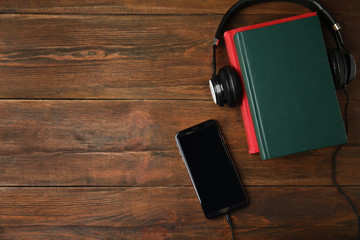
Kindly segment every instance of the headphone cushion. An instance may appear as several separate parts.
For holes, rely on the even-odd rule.
[[[228,66],[225,66],[219,70],[219,80],[221,84],[223,87],[224,92],[224,96],[226,104],[232,107],[239,105],[241,101],[242,97],[242,92],[240,80],[238,75],[236,71],[232,68]]]
[[[348,81],[348,69],[345,56],[344,57],[344,53],[342,53],[340,49],[336,48],[330,48],[332,49],[328,49],[328,56],[332,74],[334,82],[336,88],[340,89],[344,88]]]
[[[224,106],[224,96],[223,98],[224,93],[222,92],[220,84],[218,75],[214,75],[210,80],[210,86],[212,95],[214,102],[220,106]]]
[[[346,57],[347,65],[349,68],[349,76],[347,80],[347,84],[349,84],[356,76],[356,71],[357,71],[356,67],[356,63],[354,58],[352,54],[351,53],[347,53],[345,57]]]

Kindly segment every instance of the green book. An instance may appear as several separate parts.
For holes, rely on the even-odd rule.
[[[305,151],[340,144],[347,142],[347,138],[329,64],[318,15],[296,20],[239,32],[234,35],[234,42],[252,117],[261,157],[263,159],[268,159]]]

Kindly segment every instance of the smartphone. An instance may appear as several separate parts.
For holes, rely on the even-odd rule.
[[[181,131],[176,134],[175,138],[183,160],[185,164],[204,214],[208,218],[213,218],[217,216],[228,212],[234,209],[247,205],[248,199],[223,137],[218,124],[215,120],[209,120],[197,125]]]

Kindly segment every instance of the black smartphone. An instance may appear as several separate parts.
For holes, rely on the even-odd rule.
[[[223,137],[218,124],[215,120],[209,120],[189,128],[177,133],[175,137],[180,153],[185,164],[203,211],[207,218],[213,218],[217,216],[228,212],[234,209],[247,205],[248,199],[245,192]]]

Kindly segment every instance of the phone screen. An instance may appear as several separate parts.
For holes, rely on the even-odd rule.
[[[230,210],[246,205],[247,201],[246,195],[230,155],[228,151],[217,123],[213,120],[210,120],[180,132],[176,136],[177,143],[197,194],[204,213],[207,218],[211,218],[224,213]]]

